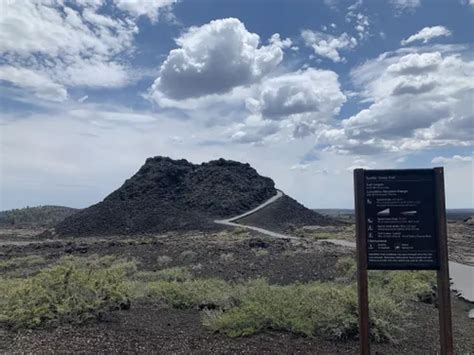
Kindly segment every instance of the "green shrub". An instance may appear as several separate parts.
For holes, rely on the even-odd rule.
[[[337,262],[336,265],[336,270],[338,274],[351,280],[355,278],[357,270],[356,264],[354,258],[352,257],[340,257]]]
[[[135,268],[134,263],[116,259],[112,257],[103,257],[81,258],[67,257],[60,260],[56,265],[43,269],[35,276],[25,279],[0,279],[0,322],[14,328],[39,326],[45,324],[53,325],[63,323],[81,323],[91,319],[100,318],[105,312],[127,306],[129,302],[126,280],[127,274],[133,273]]]
[[[377,342],[395,341],[399,335],[403,332],[409,319],[410,313],[406,303],[402,300],[397,299],[382,289],[376,289],[374,290],[369,290],[369,306],[370,332],[372,339]]]
[[[269,253],[270,252],[266,249],[254,249],[253,251],[256,257],[260,257],[267,256]]]
[[[233,234],[239,236],[248,236],[249,232],[245,227],[235,227],[233,230]]]
[[[156,281],[160,280],[165,281],[172,281],[181,282],[192,279],[192,275],[190,271],[185,267],[171,267],[173,268],[168,268],[157,271],[151,272],[136,272],[135,278],[142,281]]]
[[[426,301],[431,301],[434,294],[434,289],[436,282],[434,271],[371,271],[369,274],[369,285],[370,289],[380,288],[384,289],[387,293],[391,294],[394,299],[401,300]]]
[[[259,279],[243,283],[233,284],[217,279],[165,278],[154,272],[155,281],[132,283],[135,297],[146,297],[158,300],[178,309],[197,308],[206,310],[203,319],[204,325],[212,330],[221,332],[231,337],[244,336],[267,330],[280,330],[308,336],[318,335],[331,339],[344,339],[357,337],[358,331],[358,315],[356,290],[354,285],[315,282],[306,284],[294,284],[285,286],[271,285],[265,280]],[[371,293],[371,310],[372,336],[377,341],[390,340],[401,329],[395,325],[403,321],[404,304],[392,300],[383,292]],[[177,269],[181,272],[182,268],[163,270],[172,275]],[[136,277],[141,277],[139,272]]]
[[[191,250],[186,250],[181,253],[179,257],[182,262],[188,263],[194,261],[198,255],[197,253]]]
[[[12,258],[7,260],[0,261],[0,271],[9,270],[9,269],[26,268],[33,267],[46,264],[47,263],[46,259],[41,256],[37,255],[28,255],[30,256]]]
[[[164,256],[159,256],[157,259],[157,264],[161,266],[167,265],[171,263],[173,259],[170,257],[166,255],[162,255]]]
[[[431,301],[434,293],[434,287],[436,283],[435,274],[433,271],[387,271],[371,270],[368,274],[369,288],[371,293],[377,290],[382,290],[391,296],[395,300]],[[349,280],[354,281],[356,277],[357,268],[354,258],[350,257],[339,258],[336,264],[336,270],[338,274],[345,277]]]
[[[291,231],[294,235],[303,238],[315,240],[334,239],[339,239],[353,241],[355,235],[355,231],[353,226],[305,226],[297,228],[295,226]]]
[[[171,281],[159,281],[147,283],[146,296],[156,298],[175,308],[183,309],[196,307],[205,308],[228,307],[232,302],[232,286],[222,280],[216,279],[200,279],[196,280],[187,280],[183,282]]]
[[[237,306],[225,311],[215,311],[207,312],[203,321],[205,325],[212,330],[221,332],[231,337],[244,336],[270,329],[275,330],[287,331],[308,336],[320,336],[331,339],[341,339],[354,338],[358,333],[358,322],[357,299],[355,287],[320,282],[282,286],[270,285],[264,280],[259,280],[247,285],[246,290],[242,293]],[[384,295],[377,295],[377,301],[373,305],[371,315],[373,338],[378,341],[388,340],[399,328],[393,326],[393,320],[400,318],[403,314],[397,304],[391,301]],[[382,309],[382,305],[390,307]]]

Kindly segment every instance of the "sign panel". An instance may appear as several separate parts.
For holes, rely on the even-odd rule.
[[[438,269],[438,244],[436,223],[434,170],[420,169],[418,170],[364,170],[364,200],[366,223],[368,269]]]
[[[449,275],[444,180],[444,171],[442,167],[431,169],[401,170],[370,170],[358,169],[354,170],[357,264],[357,281],[358,289],[360,354],[370,355],[370,342],[368,288],[368,269],[437,269],[437,286],[440,329],[440,354],[453,354],[453,341]]]

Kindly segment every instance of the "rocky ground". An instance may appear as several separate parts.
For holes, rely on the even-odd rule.
[[[448,223],[448,247],[450,254],[450,260],[455,261],[460,263],[474,266],[474,224],[468,224],[461,221],[455,221]]]
[[[0,234],[0,260],[29,255],[41,255],[51,262],[65,255],[87,256],[92,254],[121,256],[138,260],[140,270],[152,271],[174,266],[188,266],[196,277],[216,277],[228,280],[236,280],[265,277],[272,283],[284,284],[316,280],[327,281],[336,278],[335,265],[339,258],[352,254],[353,250],[312,238],[299,241],[274,240],[241,230],[206,233],[196,233],[136,236],[44,239],[34,236],[38,230],[3,230]],[[201,312],[197,309],[185,310],[171,309],[155,303],[141,301],[132,305],[130,310],[114,312],[101,322],[77,326],[62,326],[55,328],[15,331],[0,328],[0,352],[66,353],[71,352],[96,353],[260,353],[318,353],[322,354],[343,353],[355,354],[359,351],[357,341],[329,341],[318,338],[310,338],[279,332],[273,332],[235,339],[212,333],[201,326]],[[413,301],[410,319],[405,328],[406,332],[396,344],[374,344],[372,350],[379,354],[435,354],[438,348],[438,313],[434,305]],[[466,316],[472,305],[453,297],[452,304],[456,354],[467,354],[474,349],[474,321]],[[450,246],[455,255],[465,259],[474,248],[471,237],[467,233],[464,225],[450,226]]]

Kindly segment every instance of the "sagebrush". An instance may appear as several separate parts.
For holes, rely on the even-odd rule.
[[[100,257],[83,258],[65,257],[54,265],[43,269],[37,274],[28,278],[0,279],[0,323],[13,328],[29,328],[44,325],[55,325],[63,323],[82,323],[90,319],[99,318],[106,312],[116,309],[125,308],[129,305],[129,300],[127,284],[127,275],[134,271],[135,263],[116,259],[112,257]]]

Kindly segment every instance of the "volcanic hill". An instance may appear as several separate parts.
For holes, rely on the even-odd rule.
[[[223,228],[213,223],[214,219],[232,217],[253,209],[278,193],[271,178],[261,176],[248,164],[221,159],[196,165],[184,160],[175,160],[160,156],[147,159],[138,172],[125,182],[120,188],[113,192],[102,201],[76,213],[56,225],[56,232],[61,235],[81,236],[92,235],[116,235],[150,233],[158,233],[170,231],[207,230]],[[276,215],[280,223],[295,224],[329,224],[330,220],[306,208],[289,198],[279,200],[279,211],[298,211],[293,213]],[[272,217],[265,213],[266,220]]]

